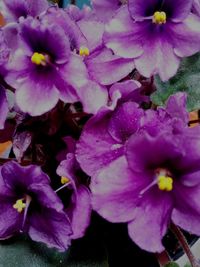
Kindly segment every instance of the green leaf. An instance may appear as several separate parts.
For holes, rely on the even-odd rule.
[[[198,53],[191,57],[186,58],[182,60],[180,67],[176,75],[168,81],[166,82],[162,82],[158,76],[155,77],[155,83],[157,90],[152,96],[151,98],[153,103],[157,105],[164,105],[169,96],[176,93],[177,92],[186,92],[188,96],[187,107],[189,112],[190,111],[200,109],[200,53]]]
[[[20,267],[24,266],[33,267],[108,267],[107,259],[105,255],[105,251],[100,251],[100,247],[95,247],[95,244],[87,244],[87,252],[82,245],[86,245],[83,240],[81,246],[79,242],[75,242],[72,246],[68,251],[64,253],[60,253],[53,249],[50,249],[43,245],[32,241],[27,238],[20,238],[4,241],[0,243],[0,266],[7,267]],[[97,251],[96,255],[91,255],[91,245],[98,250]],[[81,256],[80,249],[84,252]]]
[[[187,264],[183,266],[185,267],[192,267],[191,264],[187,263]]]
[[[166,267],[181,267],[175,262],[169,262],[169,263],[164,266]]]

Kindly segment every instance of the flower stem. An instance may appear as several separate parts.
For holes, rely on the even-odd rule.
[[[172,223],[171,225],[171,229],[174,234],[177,238],[182,247],[186,254],[190,262],[192,267],[200,267],[200,265],[197,261],[190,248],[185,237],[181,231],[176,225]]]
[[[157,259],[160,266],[160,267],[164,266],[171,261],[171,260],[166,250],[164,250],[164,251],[160,253],[156,253],[156,255],[155,255]]]

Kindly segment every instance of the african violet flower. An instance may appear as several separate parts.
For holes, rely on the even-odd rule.
[[[61,162],[57,170],[57,174],[61,177],[61,182],[63,185],[57,192],[62,188],[66,197],[68,192],[70,195],[70,201],[63,201],[65,207],[65,211],[69,218],[71,223],[73,233],[71,237],[73,239],[79,238],[83,236],[90,222],[91,210],[91,194],[89,190],[80,179],[82,171],[75,157],[74,151],[67,154],[66,159]],[[75,150],[75,147],[72,149]]]
[[[106,46],[114,51],[115,54],[125,58],[130,58],[135,59],[135,66],[142,75],[149,77],[154,74],[159,74],[162,80],[167,80],[175,74],[178,68],[179,64],[181,58],[192,55],[200,50],[200,18],[191,13],[192,0],[180,0],[176,1],[166,0],[165,1],[159,0],[148,0],[144,1],[136,0],[129,0],[128,6],[124,6],[119,9],[113,19],[107,24],[104,39]]]
[[[25,167],[20,166],[18,163],[12,162],[8,162],[1,167],[0,172],[0,210],[1,214],[0,233],[0,239],[6,239],[20,232],[26,232],[33,240],[47,244],[47,246],[56,248],[62,251],[66,250],[70,244],[70,235],[72,234],[70,222],[67,216],[63,210],[63,206],[61,201],[51,187],[49,178],[39,167],[32,165]]]
[[[112,86],[110,90],[110,94],[113,101],[112,105],[108,108],[103,108],[86,123],[77,146],[76,156],[82,169],[89,175],[93,175],[112,162],[124,154],[124,146],[130,136],[145,129],[150,135],[154,136],[158,134],[162,128],[166,128],[175,134],[181,132],[188,124],[188,114],[186,110],[186,95],[182,93],[179,93],[169,98],[166,109],[160,108],[157,110],[143,110],[137,103],[148,100],[139,94],[138,84],[133,81],[125,81],[127,82],[118,83]]]
[[[22,0],[3,0],[3,2],[4,8],[3,13],[7,21],[13,21],[17,22],[20,17],[25,17],[30,16],[35,17],[39,15],[47,9],[49,5],[47,0]]]
[[[177,225],[190,232],[199,235],[200,231],[199,221],[200,217],[200,204],[199,200],[200,188],[200,169],[199,165],[200,159],[199,139],[200,127],[195,128],[187,128],[180,134],[173,135],[165,129],[157,135],[153,137],[146,132],[141,132],[132,136],[127,143],[125,156],[119,158],[108,165],[93,177],[91,187],[93,195],[93,206],[96,211],[109,221],[114,222],[127,222],[129,235],[135,243],[145,250],[153,252],[159,252],[163,250],[162,239],[166,232],[171,221]]]
[[[41,22],[35,19],[29,18],[20,23],[19,35],[19,45],[18,49],[14,50],[8,66],[9,70],[6,81],[16,89],[16,102],[21,110],[35,116],[43,114],[53,108],[60,99],[65,102],[71,103],[79,101],[82,102],[86,112],[94,112],[102,105],[107,102],[107,91],[102,91],[91,84],[85,64],[83,63],[82,58],[71,51],[69,40],[62,28],[55,24],[49,24],[45,21]],[[94,102],[95,97],[99,100]]]

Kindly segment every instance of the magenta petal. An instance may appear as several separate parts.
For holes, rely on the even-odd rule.
[[[53,209],[42,208],[41,212],[35,212],[31,215],[30,216],[29,220],[30,226],[28,230],[28,233],[33,240],[38,242],[42,242],[46,244],[48,247],[53,248],[51,247],[56,248],[61,251],[65,251],[70,245],[70,236],[72,232],[69,220],[65,213],[63,212],[59,212]]]
[[[182,186],[179,183],[176,188],[174,193],[175,201],[175,207],[172,214],[172,219],[174,223],[187,231],[197,235],[200,235],[200,226],[199,222],[200,218],[200,188],[199,184],[192,187]]]
[[[17,185],[23,185],[24,188],[26,188],[32,184],[36,183],[37,184],[42,184],[46,185],[49,184],[49,177],[44,173],[42,171],[40,167],[32,165],[24,167],[20,166],[20,165],[13,161],[10,161],[2,166],[2,170],[1,170],[4,181],[7,186],[13,190],[16,186]],[[27,176],[27,173],[29,173],[29,176]]]
[[[98,47],[102,45],[102,41],[104,30],[104,24],[95,20],[89,19],[91,20],[80,20],[78,23],[78,25],[80,29],[87,41],[87,46],[89,49],[90,53]]]
[[[40,81],[36,81],[28,79],[27,78],[16,92],[16,102],[19,107],[23,112],[28,113],[33,116],[38,116],[50,110],[55,106],[58,101],[59,97],[59,94],[55,87],[51,84],[47,85],[47,84],[40,83]]]
[[[84,111],[88,113],[96,114],[98,110],[102,107],[107,105],[108,101],[108,95],[107,88],[98,84],[98,83],[89,80],[85,86],[83,86],[78,90],[77,91],[78,96],[81,101],[82,102]]]
[[[138,202],[138,198],[140,190],[145,187],[146,182],[143,178],[136,174],[136,176],[132,173],[128,167],[125,157],[120,157],[108,165],[104,168],[92,178],[91,188],[93,199],[92,197],[93,208],[102,216],[106,219],[112,222],[128,222],[134,218],[135,210],[136,206]]]
[[[157,37],[150,39],[152,40],[147,40],[147,36],[146,39],[144,36],[145,40],[144,48],[144,52],[140,57],[135,59],[135,63],[136,67],[140,73],[146,77],[150,77],[155,74],[159,74],[161,79],[164,81],[168,80],[171,77],[175,75],[178,69],[179,65],[180,59],[175,55],[173,47],[168,41],[163,40],[164,37]]]
[[[187,95],[188,94],[179,92],[174,95],[170,96],[167,102],[166,109],[167,113],[170,114],[171,117],[181,118],[183,122],[187,125],[189,121],[189,115],[186,108]]]
[[[89,190],[84,186],[80,185],[75,193],[76,201],[75,205],[70,211],[70,207],[67,211],[72,214],[71,223],[72,228],[73,232],[72,239],[74,239],[81,238],[84,234],[88,226],[89,226],[92,209],[91,204],[91,194]]]
[[[156,191],[152,190],[144,196],[142,200],[140,205],[135,209],[135,216],[133,221],[128,224],[128,229],[129,235],[136,244],[143,249],[152,252],[160,252],[164,250],[162,243],[162,239],[166,232],[169,224],[173,205],[171,196],[168,193],[156,190]]]
[[[181,23],[174,23],[172,27],[171,25],[172,36],[172,40],[174,48],[174,51],[178,57],[185,57],[190,56],[200,50],[200,18],[192,14],[191,14]]]
[[[156,7],[159,7],[161,2],[160,0],[146,0],[141,2],[140,0],[129,0],[128,3],[128,7],[131,15],[133,19],[141,19],[145,17],[152,16],[155,11]]]
[[[20,231],[22,226],[23,216],[23,214],[18,213],[16,209],[13,208],[14,203],[15,205],[16,199],[15,197],[11,198],[1,195],[0,196],[0,211],[1,215],[0,224],[0,240],[9,238]]]
[[[143,109],[139,108],[137,104],[133,102],[128,102],[123,104],[117,109],[117,110],[113,112],[112,118],[110,120],[108,127],[108,131],[115,140],[120,143],[120,142],[124,142],[133,134],[138,130],[141,124],[141,120],[144,114]]]
[[[77,148],[76,155],[78,161],[81,167],[88,175],[92,175],[97,172],[97,171],[111,162],[115,159],[122,155],[123,151],[122,145],[117,143],[109,134],[107,131],[108,123],[110,116],[108,111],[100,110],[97,115],[90,119],[86,125],[83,131],[79,141],[77,144]]]
[[[121,58],[115,55],[113,55],[112,51],[109,49],[102,49],[99,54],[95,54],[90,56],[86,61],[87,67],[88,65],[88,70],[92,78],[99,82],[100,84],[105,85],[109,85],[122,79],[128,75],[134,68],[134,63],[132,59],[127,59]]]
[[[180,144],[179,140],[172,136],[167,132],[162,132],[158,135],[154,137],[150,136],[145,132],[132,136],[128,141],[126,148],[126,154],[129,165],[132,170],[138,172],[142,172],[152,168],[153,165],[156,168],[163,165],[167,161],[170,159],[170,161],[178,159],[185,153],[184,148],[180,149]]]
[[[128,11],[127,6],[125,6],[121,8],[117,12],[113,19],[106,25],[106,30],[104,36],[104,41],[106,46],[114,51],[115,54],[125,58],[134,58],[139,56],[143,53],[142,44],[138,43],[137,40],[138,34],[142,35],[141,34],[141,29],[136,28],[135,22],[132,20]],[[137,32],[137,34],[134,33]]]
[[[0,84],[0,129],[3,129],[4,127],[5,120],[6,120],[9,109],[8,108],[8,104],[6,96],[5,90]]]

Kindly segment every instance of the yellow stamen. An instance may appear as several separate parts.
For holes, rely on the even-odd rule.
[[[173,179],[170,177],[162,175],[160,175],[159,177],[158,175],[158,180],[157,185],[158,183],[158,188],[163,191],[172,191],[173,189]]]
[[[66,177],[62,176],[61,179],[61,183],[64,184],[71,182],[70,181],[70,179]]]
[[[45,57],[43,54],[36,52],[32,55],[31,59],[32,63],[36,64],[37,65],[45,65],[46,62]]]
[[[79,54],[81,56],[89,56],[90,52],[88,48],[86,47],[82,47],[84,46],[80,47]]]
[[[153,20],[152,18],[153,23],[158,24],[165,24],[167,19],[166,13],[162,11],[163,12],[157,11],[156,11],[153,16]]]
[[[18,200],[17,200],[15,204],[13,206],[14,210],[15,209],[20,213],[26,208],[26,204],[22,201],[25,199],[20,199]]]

